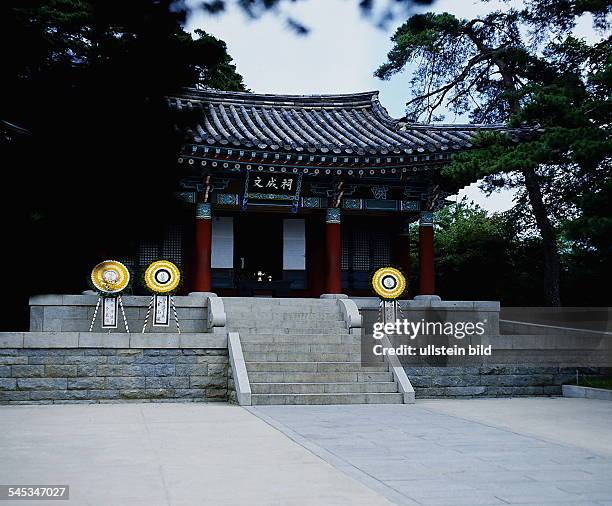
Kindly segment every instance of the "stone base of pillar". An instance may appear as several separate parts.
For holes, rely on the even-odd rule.
[[[442,300],[440,296],[436,295],[416,295],[413,300],[417,301],[421,301],[438,302]]]

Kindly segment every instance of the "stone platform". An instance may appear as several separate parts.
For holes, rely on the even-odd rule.
[[[485,340],[496,348],[496,356],[481,363],[458,367],[403,367],[391,359],[365,368],[361,362],[362,323],[377,317],[377,299],[349,299],[340,295],[318,299],[219,298],[215,294],[199,293],[175,298],[183,331],[179,334],[174,326],[155,328],[155,332],[140,333],[149,297],[124,297],[131,332],[87,332],[98,296],[53,295],[32,297],[32,329],[48,329],[41,331],[0,333],[0,403],[52,403],[142,401],[208,401],[227,400],[243,404],[316,404],[411,403],[416,398],[561,395],[561,385],[573,379],[576,373],[594,375],[612,374],[612,368],[605,362],[612,335],[500,321],[498,302],[409,301],[407,318],[418,319],[430,312],[441,313],[450,321],[479,317],[487,320]],[[591,353],[584,354],[585,346],[591,346]]]

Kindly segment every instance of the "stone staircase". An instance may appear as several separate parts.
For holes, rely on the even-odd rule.
[[[360,335],[348,333],[336,299],[224,298],[228,332],[239,332],[252,394],[252,405],[290,404],[336,404],[403,403],[403,398],[387,365],[364,368],[360,362]]]

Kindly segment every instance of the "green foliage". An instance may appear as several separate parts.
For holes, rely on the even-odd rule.
[[[436,213],[435,247],[436,251],[436,284],[439,295],[445,300],[500,300],[505,306],[541,305],[544,300],[543,291],[534,286],[533,280],[538,278],[541,267],[541,242],[536,238],[520,237],[512,215],[506,214],[498,214],[488,215],[486,211],[465,199]],[[413,240],[418,240],[415,226]]]
[[[612,40],[609,35],[611,3],[595,0],[526,0],[523,10],[499,10],[471,20],[460,19],[448,14],[425,14],[412,17],[396,31],[387,60],[375,73],[385,80],[410,65],[416,66],[410,86],[411,97],[407,104],[408,120],[436,119],[436,113],[442,106],[458,114],[467,113],[477,123],[505,123],[518,129],[511,133],[484,133],[475,141],[476,149],[456,155],[442,173],[442,184],[447,188],[457,190],[479,179],[488,193],[504,187],[517,189],[516,206],[513,212],[519,237],[533,239],[531,232],[536,226],[542,238],[548,304],[559,304],[559,273],[571,299],[572,287],[579,285],[572,273],[578,269],[591,279],[599,279],[610,270],[604,268],[597,255],[610,255],[609,245],[598,240],[611,233],[608,202],[601,195],[607,196],[611,178],[612,140]],[[599,43],[590,45],[569,33],[582,13],[592,13],[595,26],[604,36]],[[591,237],[579,239],[578,228]],[[591,249],[581,250],[583,244],[591,244]],[[531,133],[521,128],[526,125],[532,128]]]
[[[0,162],[5,171],[3,183],[17,198],[3,200],[4,234],[15,239],[14,246],[5,250],[8,264],[16,266],[8,275],[10,285],[18,288],[8,305],[27,312],[27,295],[34,293],[79,293],[85,286],[88,270],[105,256],[123,258],[133,253],[142,237],[152,238],[164,234],[169,216],[180,216],[185,209],[172,197],[181,174],[176,165],[176,155],[182,141],[175,129],[176,118],[168,110],[166,97],[188,86],[213,86],[230,90],[244,90],[243,80],[235,68],[223,42],[201,31],[193,36],[182,29],[187,11],[171,0],[46,0],[8,1],[0,2],[0,46],[2,53],[4,92],[0,99],[0,118],[26,129],[31,133],[1,147]],[[56,266],[58,274],[49,275],[49,265]]]
[[[607,0],[525,0],[525,9],[523,14],[530,25],[534,34],[541,32],[550,32],[554,34],[565,34],[576,26],[576,19],[585,14],[592,14],[595,27],[600,30],[604,30],[610,27],[610,14],[612,14],[612,4]]]
[[[612,390],[612,377],[587,377],[581,376],[578,382],[579,386],[586,387],[603,389]],[[576,384],[575,380],[569,383],[573,385]]]
[[[413,16],[396,31],[392,38],[394,44],[385,61],[374,74],[381,79],[388,79],[405,68],[409,64],[417,65],[410,82],[411,98],[407,104],[407,117],[412,120],[424,119],[430,122],[434,117],[434,113],[443,105],[459,115],[470,111],[476,122],[493,123],[504,120],[508,117],[509,103],[517,99],[508,92],[507,85],[496,70],[495,65],[502,60],[509,69],[516,73],[516,80],[521,79],[534,63],[533,58],[522,41],[519,28],[519,13],[511,10],[507,13],[494,12],[482,18],[470,20],[460,19],[449,13],[437,14],[430,13]]]
[[[543,260],[542,255],[542,241],[538,236],[524,234],[516,211],[491,214],[464,198],[456,204],[451,205],[436,213],[435,247],[436,251],[435,265],[437,293],[445,300],[500,300],[503,306],[513,307],[545,305],[545,295],[542,283]],[[606,306],[612,302],[606,286],[593,280],[612,278],[612,270],[607,260],[612,252],[612,240],[607,227],[602,227],[602,220],[591,216],[592,226],[599,228],[600,235],[595,234],[583,220],[575,229],[565,229],[559,240],[562,245],[560,249],[565,304],[569,306]],[[418,226],[414,225],[411,230],[411,239],[415,245],[418,240]],[[608,194],[598,196],[601,200],[612,196]],[[412,265],[417,265],[418,257],[414,256]],[[597,235],[597,244],[592,242]]]
[[[437,285],[442,293],[443,298],[449,300],[464,300],[477,299],[498,300],[503,294],[503,284],[505,275],[510,269],[510,258],[508,257],[509,241],[504,229],[504,224],[499,217],[489,218],[484,210],[463,202],[436,213],[437,224],[435,237]],[[481,275],[496,272],[495,276]]]

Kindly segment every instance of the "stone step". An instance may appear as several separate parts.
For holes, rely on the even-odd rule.
[[[258,319],[246,318],[228,318],[227,326],[234,328],[245,329],[253,328],[258,329],[276,329],[288,331],[294,331],[298,329],[315,329],[319,332],[331,330],[341,330],[346,331],[346,322],[337,320],[329,320],[319,317],[308,320],[287,320],[271,318],[267,319],[265,318]],[[307,331],[302,333],[310,333],[311,330]]]
[[[395,382],[351,382],[349,383],[251,383],[251,389],[253,394],[304,394],[327,393],[397,393],[397,386]]]
[[[340,321],[344,321],[343,316],[337,311],[318,310],[315,312],[301,312],[298,307],[298,312],[288,311],[284,312],[264,311],[254,311],[250,313],[244,314],[232,309],[232,310],[226,312],[230,313],[233,319],[245,320],[258,319],[270,319],[282,321],[299,322],[304,320],[309,321],[317,321],[321,315],[327,320]]]
[[[340,312],[337,308],[313,307],[302,307],[300,306],[286,307],[277,306],[265,307],[255,305],[251,306],[241,306],[237,305],[232,307],[226,305],[225,308],[228,313],[233,315],[246,317],[248,315],[258,316],[263,315],[273,317],[281,317],[287,319],[307,319],[319,314],[327,317],[340,319],[342,316]]]
[[[401,393],[326,393],[322,394],[253,394],[251,398],[253,405],[314,405],[337,404],[400,404],[404,401]]]
[[[363,367],[360,362],[315,362],[311,361],[303,362],[297,362],[246,362],[247,372],[321,372],[325,373],[332,372],[388,372],[388,366],[383,365],[379,366]]]
[[[288,352],[276,352],[278,351],[267,352],[245,351],[243,348],[243,353],[246,361],[255,362],[308,362],[312,361],[317,362],[340,362],[344,361],[357,362],[361,361],[361,355],[359,352],[329,353],[324,353],[304,351]]]
[[[239,332],[241,335],[246,334],[283,335],[291,334],[310,335],[348,335],[349,331],[345,327],[335,328],[326,328],[324,325],[318,328],[307,326],[272,326],[266,325],[265,327],[253,326],[243,326],[234,324],[230,321],[227,325],[229,331]]]
[[[335,345],[345,344],[360,345],[361,340],[360,337],[354,334],[319,334],[277,334],[246,332],[240,332],[240,336],[241,342],[246,344],[253,343],[270,343],[287,344],[291,343],[300,344],[308,344],[312,345],[317,344],[325,345],[330,344],[337,344]],[[229,331],[233,331],[230,327]]]
[[[321,323],[331,323],[334,325],[339,325],[346,326],[344,320],[341,316],[328,314],[323,314],[315,312],[300,318],[293,318],[292,315],[267,313],[257,313],[235,312],[227,311],[227,322],[239,325],[262,324],[268,323],[269,326],[281,325],[285,326],[294,325],[316,324]]]
[[[249,372],[248,374],[250,383],[346,383],[358,381],[361,382],[389,382],[393,381],[392,373],[388,372]]]
[[[336,305],[337,303],[336,299],[307,298],[293,297],[294,298],[286,297],[279,298],[269,297],[233,297],[222,297],[224,303],[232,304],[237,303],[262,303],[272,305],[283,305],[287,304],[289,305],[297,303],[307,304]]]
[[[238,302],[230,301],[224,297],[224,307],[228,310],[234,311],[239,310],[248,310],[272,312],[291,312],[298,309],[300,313],[312,313],[313,311],[322,312],[328,312],[332,314],[339,314],[339,308],[336,302],[330,303],[328,302],[314,301],[307,299],[283,299],[283,302],[278,302],[279,298],[272,302],[268,301],[271,299],[249,299],[246,302],[242,300]]]
[[[243,352],[272,353],[281,353],[294,352],[307,353],[311,352],[316,353],[361,353],[361,343],[312,343],[305,339],[301,342],[296,342],[292,343],[282,342],[276,343],[263,341],[247,342],[243,340],[243,336],[241,335],[242,346]]]
[[[294,324],[299,325],[303,323],[314,322],[339,322],[344,323],[344,318],[339,313],[327,313],[316,311],[309,313],[300,315],[297,317],[292,313],[282,313],[261,311],[255,310],[251,311],[233,310],[226,310],[227,318],[228,322],[246,323],[253,322],[270,322],[286,324]]]

